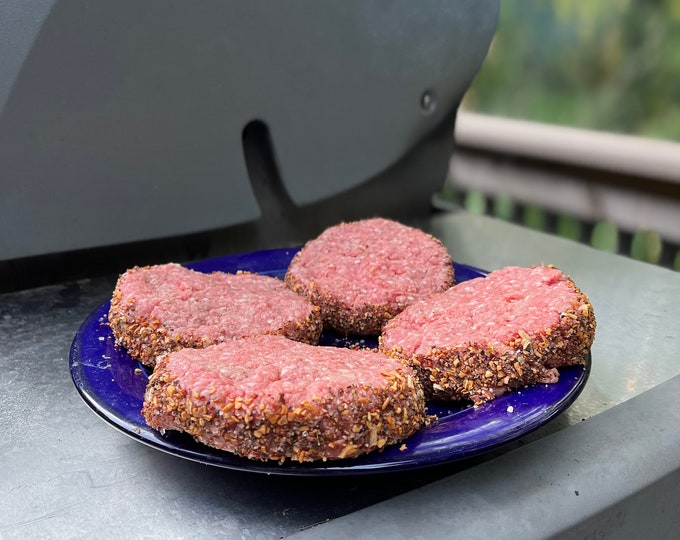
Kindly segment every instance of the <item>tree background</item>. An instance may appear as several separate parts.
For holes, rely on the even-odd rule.
[[[542,122],[680,141],[680,0],[614,0],[592,1],[560,0],[504,0],[501,5],[498,28],[487,58],[463,102],[465,110]]]

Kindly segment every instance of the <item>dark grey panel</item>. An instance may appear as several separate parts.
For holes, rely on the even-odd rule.
[[[255,119],[268,126],[283,186],[296,206],[314,203],[358,185],[392,165],[452,113],[486,53],[495,26],[498,0],[412,3],[346,2],[227,2],[214,0],[197,3],[174,1],[91,3],[77,0],[56,2],[28,51],[15,51],[26,56],[20,71],[8,70],[0,76],[13,80],[0,119],[0,229],[14,233],[0,236],[0,260],[202,231],[255,220],[261,213],[248,177],[242,146],[242,129]],[[425,108],[420,100],[426,90],[432,98]]]
[[[1,112],[13,85],[46,17],[56,0],[33,0],[29,2],[22,0],[3,0],[0,4],[0,53],[0,110]]]

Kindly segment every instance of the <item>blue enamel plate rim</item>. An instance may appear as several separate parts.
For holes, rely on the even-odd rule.
[[[166,453],[197,462],[224,468],[257,473],[303,476],[342,476],[403,471],[443,464],[478,456],[509,444],[545,425],[567,409],[581,393],[589,377],[591,362],[589,354],[585,366],[574,366],[561,369],[559,382],[549,385],[538,385],[507,393],[479,407],[462,407],[454,404],[432,403],[427,407],[437,420],[399,445],[354,459],[310,463],[253,461],[197,443],[188,435],[176,432],[161,433],[149,427],[140,413],[148,375],[147,370],[115,345],[106,317],[110,305],[108,301],[98,306],[81,324],[72,342],[69,358],[69,368],[75,387],[86,404],[110,425],[136,440]],[[246,270],[281,277],[298,248],[259,251],[214,258],[186,265],[191,268],[202,272]],[[484,276],[486,272],[477,268],[454,262],[457,283]],[[347,345],[347,339],[324,332],[322,343],[340,346]],[[369,341],[362,340],[362,345],[376,346]]]

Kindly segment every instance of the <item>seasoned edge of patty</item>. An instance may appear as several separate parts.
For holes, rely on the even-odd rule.
[[[558,324],[544,329],[539,335],[531,336],[519,329],[515,338],[506,342],[501,349],[486,343],[465,343],[453,348],[432,347],[428,354],[405,355],[399,346],[384,348],[381,335],[379,348],[381,352],[398,359],[414,368],[424,388],[427,400],[472,400],[476,406],[494,398],[508,390],[541,383],[555,383],[559,377],[557,367],[572,365],[584,365],[595,335],[596,321],[593,309],[588,297],[577,288],[571,279],[567,278],[567,282],[575,294],[571,306],[562,313]]]
[[[305,287],[293,274],[287,274],[285,279],[288,286],[292,291],[307,297],[312,304],[319,307],[325,324],[334,330],[344,335],[378,335],[386,322],[401,312],[402,308],[394,303],[368,304],[355,308],[349,306],[338,299],[331,293],[327,293],[320,290],[312,283]]]
[[[400,366],[393,371],[383,373],[385,381],[383,387],[378,388],[364,384],[358,384],[331,390],[327,394],[296,402],[288,402],[283,394],[275,405],[261,403],[255,394],[214,400],[182,387],[176,375],[167,370],[169,354],[160,358],[147,386],[142,413],[150,426],[158,430],[172,429],[187,432],[198,442],[250,459],[264,461],[273,460],[282,462],[287,459],[300,462],[352,458],[374,451],[380,451],[407,438],[428,422],[422,388],[412,370],[406,366]]]
[[[147,316],[141,317],[135,316],[135,297],[125,297],[118,287],[125,275],[124,273],[119,279],[112,296],[108,317],[108,322],[117,345],[123,347],[131,357],[152,368],[155,366],[157,356],[185,348],[203,348],[218,342],[202,336],[195,336],[170,329],[159,319]],[[320,310],[317,306],[310,305],[310,314],[303,320],[288,320],[279,328],[264,333],[275,335],[281,335],[289,339],[313,345],[318,343],[323,327]]]
[[[401,312],[409,304],[428,295],[442,292],[455,284],[454,267],[447,250],[439,239],[421,230],[394,221],[381,218],[374,218],[352,222],[341,223],[327,229],[318,237],[309,241],[294,257],[285,276],[285,282],[291,290],[307,298],[315,305],[320,307],[324,324],[342,334],[369,335],[378,335],[386,322]],[[382,302],[351,305],[342,299],[339,293],[343,291],[320,284],[318,280],[301,279],[297,269],[306,253],[313,246],[315,250],[318,244],[328,242],[328,236],[336,233],[348,231],[347,246],[333,238],[328,247],[331,252],[338,249],[338,257],[347,256],[342,250],[350,248],[357,239],[354,235],[366,233],[361,228],[369,226],[374,222],[382,229],[389,229],[397,238],[400,231],[412,236],[417,235],[419,241],[431,251],[437,253],[438,260],[433,269],[444,274],[439,283],[426,294],[415,297],[408,301],[400,301],[390,300]],[[380,245],[381,238],[374,238],[370,250]],[[405,261],[410,258],[411,253],[402,253]],[[410,259],[408,264],[419,263]]]

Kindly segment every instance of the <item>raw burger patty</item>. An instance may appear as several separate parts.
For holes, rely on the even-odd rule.
[[[161,357],[148,383],[142,414],[154,429],[186,431],[201,443],[251,459],[283,461],[288,458],[299,462],[356,457],[401,441],[419,429],[426,421],[423,391],[412,370],[398,361],[374,351],[315,346],[294,342],[280,336],[258,336],[211,346],[204,349],[184,349]]]
[[[470,399],[477,404],[492,399],[507,389],[543,382],[554,383],[560,377],[556,367],[583,363],[593,341],[596,324],[593,308],[588,299],[565,274],[552,267],[540,266],[533,268],[508,267],[491,273],[485,278],[479,278],[464,282],[433,298],[413,305],[386,325],[380,338],[380,350],[413,366],[418,373],[428,398],[443,399]]]
[[[279,334],[298,341],[317,344],[322,328],[319,309],[298,295],[291,292],[282,281],[275,278],[249,273],[230,274],[219,272],[205,274],[172,263],[161,265],[133,268],[120,276],[114,291],[108,316],[109,324],[117,343],[127,349],[129,355],[152,367],[157,355],[187,347],[200,348],[216,343],[259,334]]]
[[[291,262],[285,280],[291,289],[309,298],[312,303],[320,307],[324,324],[344,334],[377,335],[386,321],[390,319],[416,300],[444,291],[454,284],[454,274],[452,262],[447,251],[440,241],[422,231],[390,220],[376,218],[332,226],[315,239],[307,243]]]

